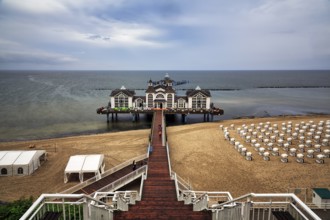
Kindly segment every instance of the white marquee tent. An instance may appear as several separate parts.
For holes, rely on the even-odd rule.
[[[79,179],[81,183],[82,181],[83,183],[84,173],[94,173],[97,179],[101,179],[101,174],[104,173],[104,166],[105,168],[104,159],[104,155],[102,154],[97,154],[93,155],[79,155],[71,156],[68,162],[64,172],[64,183],[67,183],[70,175],[71,174],[75,173],[79,175]]]
[[[44,150],[34,150],[32,151],[0,151],[0,176],[26,175],[30,175],[31,174],[40,167],[42,161],[46,160],[46,151]]]

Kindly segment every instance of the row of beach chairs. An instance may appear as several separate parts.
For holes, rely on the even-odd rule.
[[[262,156],[265,161],[270,160],[270,155],[275,156],[280,156],[282,163],[283,162],[288,162],[288,156],[295,157],[296,162],[303,163],[304,161],[304,157],[313,158],[315,157],[317,163],[324,163],[324,159],[330,157],[329,141],[330,135],[330,120],[317,122],[316,124],[313,120],[306,123],[303,121],[294,125],[291,121],[284,123],[283,122],[280,130],[278,124],[272,124],[269,122],[256,124],[251,124],[248,126],[244,124],[236,129],[234,124],[230,125],[230,127],[225,127],[220,124],[220,128],[224,133],[225,139],[229,141],[241,155],[245,156],[247,160],[252,160],[252,153],[248,151],[246,147],[234,138],[230,136],[229,130],[236,131],[246,144],[250,145],[254,148],[258,155]],[[285,152],[280,155],[279,148]],[[319,153],[316,155],[313,153]]]

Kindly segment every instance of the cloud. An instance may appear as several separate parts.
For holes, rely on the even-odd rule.
[[[215,69],[293,69],[302,67],[307,68],[330,68],[330,64],[326,61],[330,55],[330,2],[326,0],[282,0],[220,1],[212,0],[206,3],[195,0],[184,0],[180,1],[168,0],[155,1],[151,0],[132,1],[128,0],[87,0],[83,1],[71,0],[1,0],[0,5],[0,39],[1,63],[14,66],[14,62],[29,63],[34,62],[40,64],[44,62],[62,63],[63,68],[75,65],[79,67],[83,64],[88,63],[90,68],[102,66],[107,67],[109,62],[118,69],[136,68]],[[28,53],[33,57],[29,61]]]
[[[43,52],[32,51],[28,52],[15,51],[12,51],[8,52],[0,52],[0,63],[17,63],[38,64],[49,64],[53,65],[64,64],[68,64],[73,63],[78,61],[78,60],[70,56],[59,54]]]
[[[67,11],[65,7],[60,1],[54,0],[46,0],[42,1],[38,0],[27,0],[23,1],[17,0],[2,0],[1,5],[3,7],[7,10],[9,10],[26,13],[32,13],[32,14],[36,13],[41,14],[45,14],[63,12]]]

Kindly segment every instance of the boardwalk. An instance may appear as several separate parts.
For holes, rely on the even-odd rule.
[[[162,113],[160,110],[155,112],[153,127],[153,134],[152,141],[153,151],[149,157],[148,166],[148,177],[144,184],[142,200],[135,205],[130,206],[128,212],[114,212],[114,220],[129,219],[194,219],[198,220],[207,219],[211,219],[211,212],[194,212],[191,205],[185,205],[181,202],[177,201],[175,185],[174,181],[170,179],[166,148],[162,144],[161,139],[158,134],[158,127],[162,120]]]
[[[132,165],[125,167],[115,172],[110,175],[103,178],[77,191],[73,193],[75,194],[79,194],[83,193],[89,195],[97,191],[111,183],[132,172]]]

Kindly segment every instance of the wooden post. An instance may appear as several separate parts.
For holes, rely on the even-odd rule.
[[[182,118],[182,122],[185,123],[185,119],[186,115],[185,114],[181,114]]]
[[[109,120],[109,113],[107,113],[107,123],[111,122]]]

